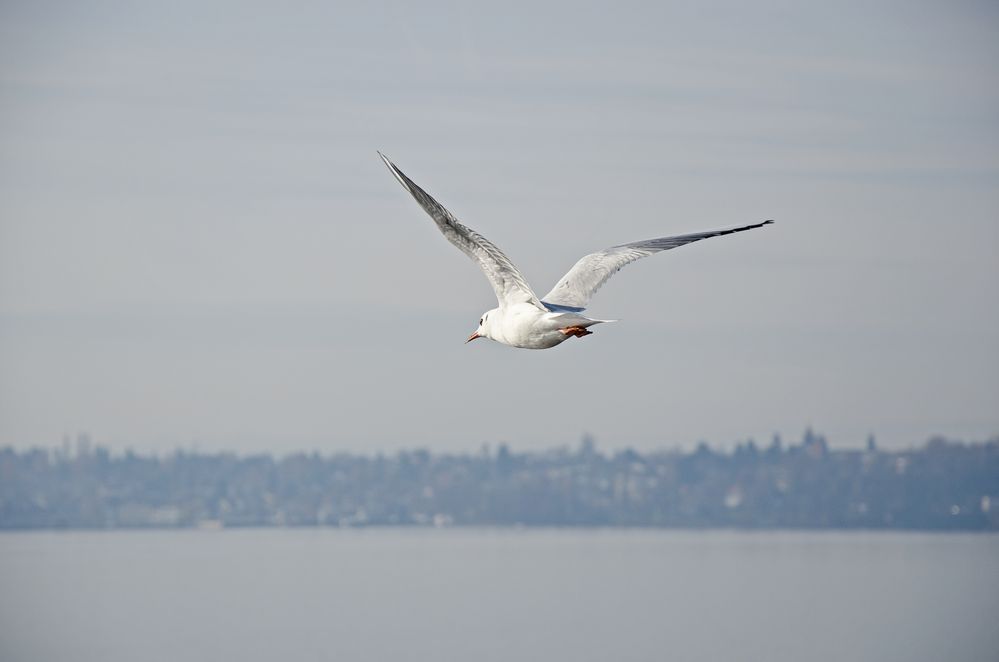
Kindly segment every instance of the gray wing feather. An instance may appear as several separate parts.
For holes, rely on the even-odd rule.
[[[707,238],[725,235],[761,227],[774,221],[768,220],[760,223],[731,229],[719,230],[646,240],[616,246],[584,256],[562,277],[551,291],[542,298],[544,303],[581,310],[585,309],[593,295],[607,280],[624,266],[639,259],[653,254]]]
[[[492,286],[501,307],[516,303],[530,303],[544,310],[540,301],[517,268],[501,250],[487,239],[475,231],[460,223],[455,216],[405,175],[387,158],[379,152],[380,156],[395,177],[433,219],[444,236],[464,253],[477,262]]]

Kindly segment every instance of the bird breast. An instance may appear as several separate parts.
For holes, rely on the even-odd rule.
[[[494,322],[496,328],[492,335],[493,339],[504,344],[520,348],[535,349],[543,349],[553,347],[566,340],[567,336],[558,331],[559,326],[552,313],[538,310],[535,306],[528,304],[518,304],[503,310],[503,316]]]

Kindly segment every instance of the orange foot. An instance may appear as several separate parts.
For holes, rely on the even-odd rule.
[[[575,326],[571,326],[558,330],[565,335],[571,335],[577,337],[581,337],[592,334],[592,332],[583,327]]]

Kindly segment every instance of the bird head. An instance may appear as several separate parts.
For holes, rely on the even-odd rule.
[[[466,343],[470,342],[475,339],[482,337],[491,338],[490,329],[491,323],[490,316],[496,312],[495,308],[484,313],[482,317],[480,318],[478,327],[474,333],[466,340]]]

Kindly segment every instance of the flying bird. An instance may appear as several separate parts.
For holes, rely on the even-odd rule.
[[[584,337],[593,333],[588,329],[597,324],[616,321],[593,319],[582,315],[594,293],[614,274],[624,266],[641,258],[703,239],[745,231],[774,223],[770,220],[741,227],[645,240],[615,246],[583,256],[556,284],[550,292],[541,298],[536,295],[519,270],[497,246],[474,230],[460,223],[456,217],[410,179],[384,155],[377,152],[395,177],[433,219],[444,236],[479,265],[495,291],[499,306],[483,313],[476,330],[465,342],[484,337],[509,346],[530,349],[546,349],[558,345],[571,337]]]

